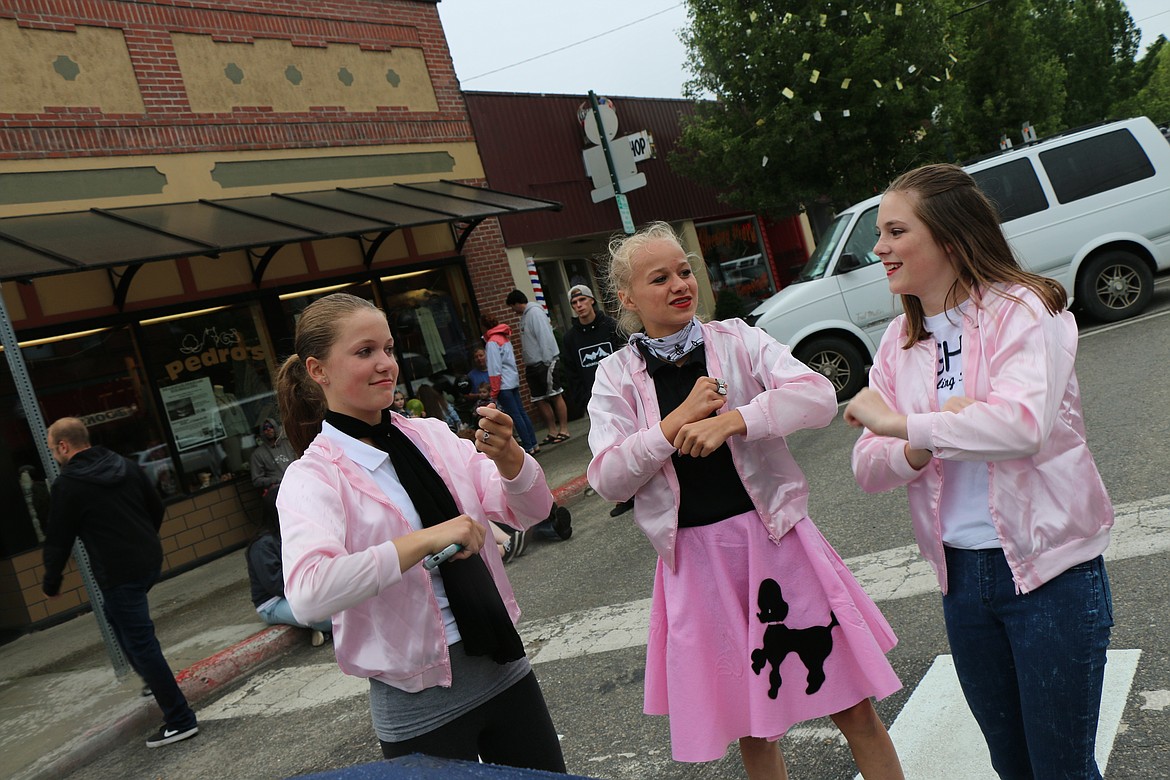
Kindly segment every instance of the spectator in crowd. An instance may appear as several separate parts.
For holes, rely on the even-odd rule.
[[[425,416],[444,420],[453,433],[458,433],[461,428],[465,427],[453,405],[449,403],[444,395],[432,385],[423,385],[419,390],[419,398],[426,413]]]
[[[276,500],[280,482],[288,465],[297,458],[275,419],[265,417],[260,426],[260,440],[250,455],[250,472],[253,485],[262,491],[262,525],[276,526],[277,521]]]
[[[332,633],[332,621],[324,620],[311,624],[302,623],[294,616],[286,598],[281,555],[281,540],[279,526],[274,512],[271,516],[266,515],[260,528],[246,550],[246,560],[250,583],[252,601],[258,615],[268,625],[291,625],[311,630],[310,642],[313,647],[321,646]]]
[[[541,444],[546,445],[563,442],[571,437],[568,428],[567,410],[562,389],[556,379],[556,370],[560,357],[560,351],[548,316],[543,307],[536,303],[529,303],[523,292],[513,289],[506,298],[506,303],[520,318],[522,354],[530,395],[546,425],[548,434]]]
[[[583,284],[577,284],[569,289],[569,304],[576,317],[574,324],[564,340],[564,364],[570,398],[579,406],[586,407],[590,399],[597,367],[601,360],[624,346],[624,342],[619,333],[617,322],[599,310],[592,289]],[[634,497],[618,503],[610,511],[610,517],[618,517],[633,508]]]
[[[195,736],[199,730],[196,718],[162,653],[150,614],[147,594],[161,573],[163,554],[158,532],[165,514],[162,500],[136,463],[99,445],[92,445],[84,422],[68,416],[51,424],[46,435],[50,453],[63,470],[51,486],[49,519],[43,551],[43,591],[49,598],[59,595],[63,571],[76,540],[80,539],[89,555],[97,584],[103,597],[105,614],[129,663],[145,682],[144,695],[153,695],[163,714],[164,723],[146,742],[147,747],[159,747]]]
[[[512,419],[522,447],[527,454],[534,455],[540,452],[531,421],[524,409],[519,390],[519,375],[511,340],[511,328],[490,314],[484,313],[481,317],[481,323],[485,329],[484,337],[487,369],[492,402]]]

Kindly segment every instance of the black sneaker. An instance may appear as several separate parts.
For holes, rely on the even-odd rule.
[[[146,744],[147,748],[154,748],[166,745],[195,736],[199,730],[197,725],[184,729],[173,729],[164,725],[151,737],[147,739]]]
[[[567,540],[572,536],[571,515],[567,508],[559,506],[555,506],[553,511],[552,522],[553,529],[557,536],[562,540]]]
[[[634,500],[632,499],[618,504],[610,511],[610,517],[617,517],[632,509],[634,505]]]

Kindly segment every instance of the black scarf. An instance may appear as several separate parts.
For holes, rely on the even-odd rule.
[[[500,665],[525,656],[523,646],[485,562],[477,553],[465,559],[445,561],[439,567],[450,606],[468,655],[479,656],[488,655]],[[449,489],[424,455],[392,421],[392,411],[383,410],[381,423],[373,425],[340,413],[328,411],[324,420],[342,432],[356,439],[369,439],[376,448],[386,452],[424,527],[430,527],[454,518],[461,514]]]

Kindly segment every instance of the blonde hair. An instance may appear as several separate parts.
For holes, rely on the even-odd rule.
[[[324,394],[319,386],[308,374],[304,358],[312,357],[320,361],[326,359],[338,336],[341,323],[352,314],[365,310],[381,311],[369,301],[346,293],[334,293],[312,303],[302,312],[297,322],[294,343],[295,353],[287,357],[277,372],[277,394],[282,426],[289,442],[298,454],[302,454],[321,429],[321,423],[328,408]]]
[[[633,257],[653,242],[664,241],[672,243],[683,252],[688,263],[694,271],[696,256],[692,253],[688,253],[683,249],[681,240],[669,222],[657,221],[648,224],[635,234],[614,236],[608,244],[609,258],[607,277],[611,307],[619,312],[617,322],[620,329],[627,335],[641,331],[644,327],[640,317],[636,313],[626,309],[618,296],[619,291],[628,293],[631,285]]]

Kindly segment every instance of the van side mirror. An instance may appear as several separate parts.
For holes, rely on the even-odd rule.
[[[848,273],[861,267],[863,265],[853,253],[843,253],[839,258],[836,269],[836,273]]]

